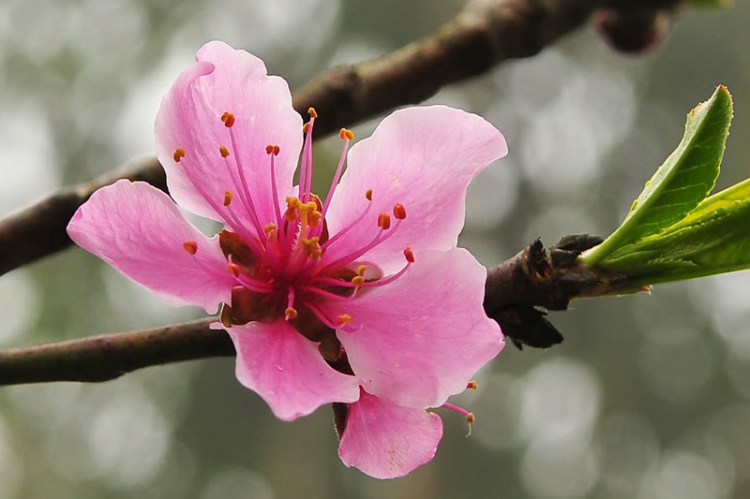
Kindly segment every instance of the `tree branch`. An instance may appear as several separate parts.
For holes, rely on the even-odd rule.
[[[431,36],[378,59],[353,65],[343,65],[325,72],[294,94],[294,108],[303,114],[311,106],[316,108],[320,117],[316,122],[315,133],[325,135],[344,126],[349,126],[399,106],[421,102],[433,95],[443,86],[478,75],[506,60],[533,56],[549,44],[584,24],[595,9],[612,7],[618,11],[660,11],[672,8],[679,0],[485,0],[471,3],[455,19]],[[36,204],[0,221],[0,275],[66,248],[72,244],[66,232],[67,224],[79,206],[84,203],[95,190],[123,178],[146,181],[166,191],[166,182],[164,172],[155,158],[147,158],[125,166],[121,169],[80,185],[58,191]]]
[[[98,382],[114,379],[126,373],[145,367],[210,357],[234,355],[233,345],[226,332],[208,329],[215,317],[202,320],[140,331],[105,335],[8,350],[0,353],[0,385],[61,381]],[[544,313],[536,307],[542,306],[551,310],[564,310],[573,298],[601,296],[634,291],[628,288],[626,280],[621,276],[582,266],[577,262],[580,252],[600,242],[600,238],[583,235],[568,237],[546,250],[538,240],[511,258],[488,270],[484,307],[487,314],[501,325],[504,333],[517,346],[549,347],[562,341],[562,336],[544,317]]]

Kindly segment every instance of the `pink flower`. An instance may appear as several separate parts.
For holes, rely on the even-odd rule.
[[[486,316],[482,307],[486,270],[466,250],[455,247],[464,219],[466,186],[488,164],[507,153],[504,137],[491,125],[476,115],[442,106],[410,108],[393,113],[381,123],[372,136],[349,149],[353,134],[342,129],[343,151],[330,189],[324,201],[311,194],[313,109],[304,144],[302,120],[293,108],[289,88],[282,78],[267,75],[262,60],[220,42],[210,42],[198,51],[196,64],[181,74],[163,101],[155,125],[157,155],[166,171],[171,195],[183,209],[223,223],[225,229],[210,239],[190,224],[166,194],[144,183],[121,181],[97,191],[76,213],[67,230],[76,243],[172,303],[199,305],[212,314],[222,302],[221,322],[237,348],[237,380],[263,397],[278,418],[289,421],[312,412],[322,404],[337,403],[347,415],[339,452],[344,463],[381,478],[401,476],[433,458],[442,433],[442,421],[427,409],[446,405],[447,398],[464,390],[474,373],[503,348],[500,327]],[[300,186],[293,186],[293,175],[302,149]],[[348,154],[348,171],[341,175]]]

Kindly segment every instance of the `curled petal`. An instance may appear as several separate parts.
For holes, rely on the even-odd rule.
[[[416,262],[397,280],[384,286],[366,290],[351,302],[331,302],[328,306],[333,316],[347,312],[353,319],[345,328],[337,331],[337,336],[345,348],[352,368],[367,392],[399,405],[419,408],[440,406],[452,395],[462,392],[477,371],[498,354],[504,345],[502,334],[497,323],[486,316],[483,305],[486,270],[467,250],[457,248],[447,252],[433,251],[415,252]]]
[[[358,378],[334,371],[323,359],[318,349],[318,344],[308,340],[282,319],[270,324],[255,322],[242,326],[234,326],[228,330],[237,352],[236,365],[236,375],[240,383],[258,393],[266,401],[277,418],[288,421],[310,414],[321,405],[334,402],[352,403],[359,398]]]
[[[165,193],[143,182],[120,181],[98,190],[78,209],[67,228],[68,233],[75,243],[104,260],[124,274],[174,304],[191,304],[200,306],[210,313],[215,313],[219,303],[229,301],[234,280],[222,269],[227,265],[216,238],[209,239],[187,221],[176,205]]]
[[[393,113],[382,121],[371,137],[354,144],[348,156],[348,167],[335,193],[327,216],[329,229],[332,235],[347,226],[363,212],[369,202],[365,196],[367,190],[372,189],[372,217],[358,224],[327,252],[325,258],[331,261],[373,239],[379,230],[376,222],[377,213],[390,213],[398,203],[406,214],[397,232],[386,241],[367,253],[366,258],[380,263],[387,273],[401,267],[403,247],[411,247],[415,250],[448,250],[455,247],[458,235],[464,224],[466,187],[485,166],[507,154],[506,140],[495,127],[479,116],[444,106],[407,108]]]
[[[222,207],[226,190],[234,194],[232,207],[247,230],[253,230],[254,225],[241,198],[244,190],[237,168],[240,159],[248,188],[262,226],[275,220],[270,174],[270,161],[265,151],[267,144],[277,144],[281,150],[275,160],[277,193],[282,201],[292,190],[292,179],[302,142],[302,119],[293,109],[289,87],[281,77],[266,76],[266,68],[260,59],[242,50],[236,50],[222,42],[215,41],[206,44],[196,54],[197,63],[180,75],[162,102],[155,124],[157,157],[165,168],[171,195],[180,205],[196,214],[227,222],[227,211]],[[229,129],[221,119],[225,111],[234,114],[233,131],[237,140],[233,148]],[[177,163],[174,155],[178,148],[185,152]]]
[[[432,460],[442,437],[443,425],[439,416],[419,408],[409,408],[396,405],[362,391],[359,401],[350,406],[345,430],[339,446],[339,456],[346,466],[355,467],[367,474],[376,478],[394,478],[406,475],[419,466]]]

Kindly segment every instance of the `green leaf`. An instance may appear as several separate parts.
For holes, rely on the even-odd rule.
[[[660,234],[647,237],[612,254],[607,260],[606,268],[625,273],[628,277],[628,283],[634,286],[694,278],[750,268],[750,179],[745,181],[708,198],[682,220]]]
[[[732,98],[725,86],[719,86],[709,100],[700,104],[688,114],[684,136],[676,149],[659,168],[634,203],[621,226],[600,245],[582,259],[584,264],[610,267],[607,260],[613,253],[646,237],[659,233],[680,221],[702,201],[712,189],[718,176],[732,114]]]

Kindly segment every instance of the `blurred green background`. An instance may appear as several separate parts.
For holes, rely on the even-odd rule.
[[[741,273],[658,287],[648,296],[575,302],[571,311],[551,315],[567,340],[549,351],[517,350],[511,345],[477,377],[481,389],[451,400],[477,413],[471,436],[462,417],[439,409],[447,431],[434,461],[402,479],[378,482],[338,461],[331,414],[326,408],[293,423],[277,422],[261,399],[235,382],[232,359],[215,359],[148,369],[102,385],[60,384],[0,388],[0,498],[249,498],[428,497],[724,499],[750,497],[750,273]],[[429,33],[460,11],[462,1],[275,0],[271,1],[2,0],[0,12],[0,216],[22,207],[54,188],[91,178],[153,148],[152,125],[161,97],[203,42],[219,38],[263,57],[271,73],[285,76],[294,90],[331,65],[373,58]],[[667,42],[648,56],[628,57],[612,52],[590,28],[577,33],[532,59],[505,64],[480,79],[447,88],[430,100],[477,112],[493,122],[507,137],[511,154],[488,169],[470,189],[466,227],[461,242],[487,266],[507,258],[538,236],[550,244],[567,233],[589,232],[606,235],[617,226],[645,181],[680,140],[685,114],[722,82],[733,92],[736,112],[719,187],[747,178],[750,149],[750,66],[748,60],[750,5],[739,1],[731,10],[690,11],[679,18]],[[195,309],[169,307],[86,252],[71,250],[0,278],[0,347],[10,347],[165,324],[200,316]],[[317,143],[318,192],[323,191],[339,154],[340,139]],[[374,121],[354,128],[360,139],[372,132]]]

